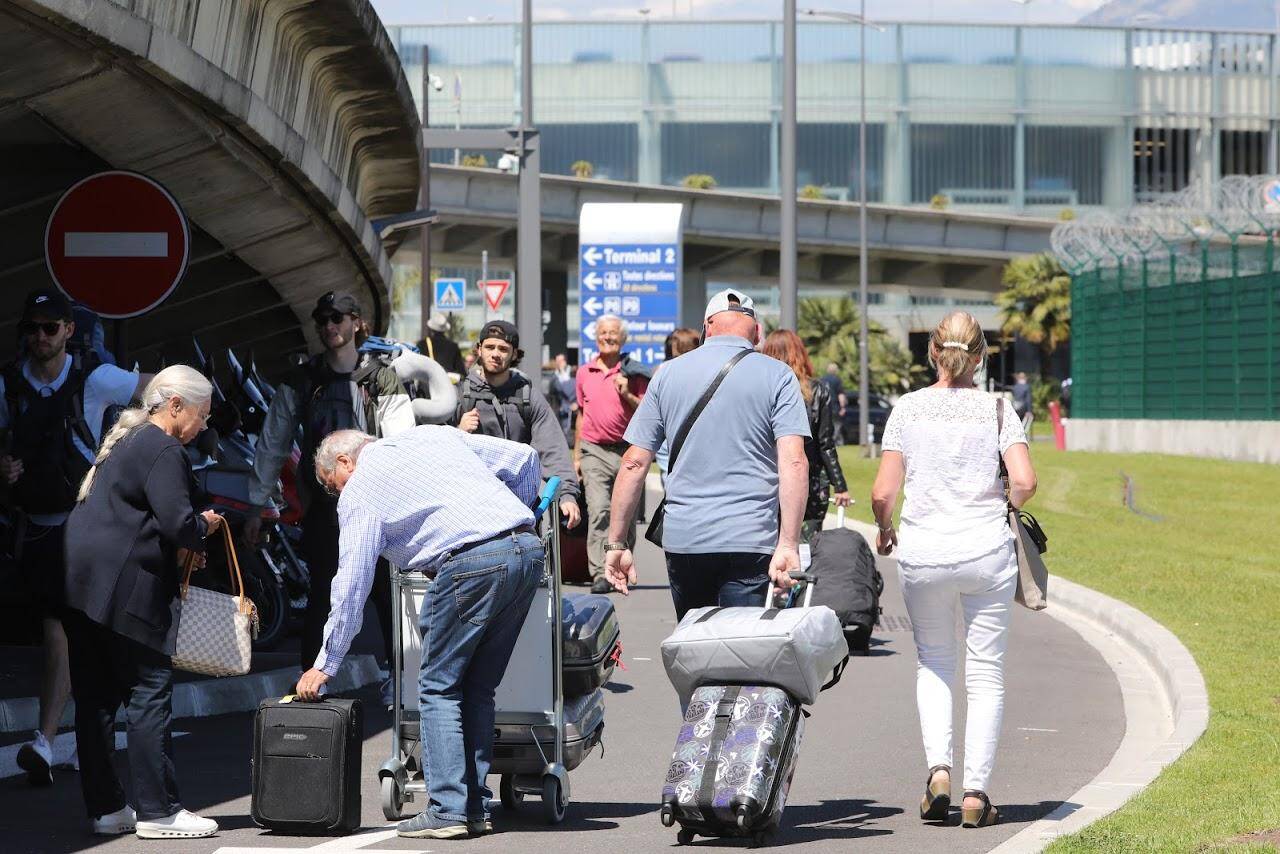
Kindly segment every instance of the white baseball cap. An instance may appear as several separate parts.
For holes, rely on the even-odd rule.
[[[741,292],[731,288],[726,288],[712,296],[707,305],[704,317],[704,321],[719,313],[726,311],[736,311],[755,318],[754,303],[750,297]]]

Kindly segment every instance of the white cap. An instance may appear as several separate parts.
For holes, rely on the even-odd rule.
[[[430,330],[438,332],[445,332],[448,328],[448,321],[444,314],[437,312],[432,315],[429,319],[427,325]]]
[[[704,321],[719,313],[732,310],[741,312],[755,318],[754,303],[750,297],[735,289],[727,288],[712,296],[707,305],[704,317]]]

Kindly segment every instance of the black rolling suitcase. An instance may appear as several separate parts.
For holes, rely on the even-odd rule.
[[[608,596],[592,594],[569,594],[562,597],[563,691],[565,697],[574,697],[589,694],[607,683],[621,655],[620,629],[614,604]]]
[[[811,562],[808,571],[820,581],[814,588],[812,604],[829,606],[840,619],[851,654],[867,655],[873,630],[880,617],[879,597],[883,590],[883,578],[877,568],[875,555],[866,540],[857,532],[844,527],[844,509],[840,508],[837,513],[838,527],[821,531],[813,539],[811,546]]]
[[[298,834],[346,833],[360,827],[363,718],[360,700],[323,700],[312,704],[288,697],[262,700],[256,714],[252,765],[251,817],[258,826],[274,831]]]

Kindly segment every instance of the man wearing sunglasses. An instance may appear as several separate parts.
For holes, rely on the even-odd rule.
[[[335,431],[355,429],[380,437],[390,436],[415,426],[411,402],[394,369],[358,352],[358,346],[368,333],[359,301],[350,292],[328,292],[318,299],[311,316],[322,350],[281,383],[270,405],[255,451],[254,470],[250,480],[250,500],[260,508],[266,507],[276,493],[280,471],[290,455],[299,425],[302,429],[301,456],[296,483],[303,506],[303,547],[311,582],[301,644],[301,669],[310,668],[321,648],[324,626],[330,610],[330,589],[338,564],[338,522],[335,497],[329,496],[312,477],[312,461],[322,440]],[[385,563],[376,575],[372,594],[384,641],[384,655],[391,661],[391,607],[388,572]],[[243,536],[251,544],[260,537],[260,513],[249,513]],[[390,701],[390,681],[384,684],[384,700]]]
[[[799,569],[798,541],[809,488],[804,439],[810,436],[809,421],[798,381],[788,365],[754,350],[760,333],[751,298],[731,288],[713,295],[704,314],[706,343],[660,369],[626,430],[629,444],[613,492],[605,571],[610,582],[624,594],[637,580],[631,551],[625,539],[656,451],[666,439],[671,442],[662,542],[677,620],[691,609],[706,606],[763,606],[770,580],[784,588],[793,585],[787,572]],[[704,406],[677,449],[675,441],[687,419],[700,405]],[[722,382],[707,396],[715,379],[722,375]]]
[[[103,362],[91,349],[68,350],[76,330],[71,302],[55,288],[38,289],[27,296],[18,328],[24,357],[6,367],[0,377],[0,484],[15,512],[14,549],[21,581],[41,616],[44,648],[44,670],[40,694],[40,726],[33,741],[21,746],[16,759],[34,785],[51,785],[52,745],[70,690],[66,639],[60,618],[65,604],[63,532],[80,484],[94,460],[108,409],[127,405],[150,379]]]

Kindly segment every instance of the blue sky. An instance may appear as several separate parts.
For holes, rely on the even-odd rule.
[[[1102,0],[1031,0],[1025,6],[1014,0],[866,0],[868,17],[884,19],[1028,23],[1072,22],[1102,5]],[[624,0],[533,0],[534,19],[639,19],[639,9],[648,7],[652,18],[686,17],[709,18],[775,18],[781,15],[782,3],[778,0],[635,0],[629,3]],[[514,20],[519,16],[520,0],[371,0],[386,24],[452,22],[474,19]],[[857,12],[857,0],[798,1],[800,8],[817,6],[821,8]]]

